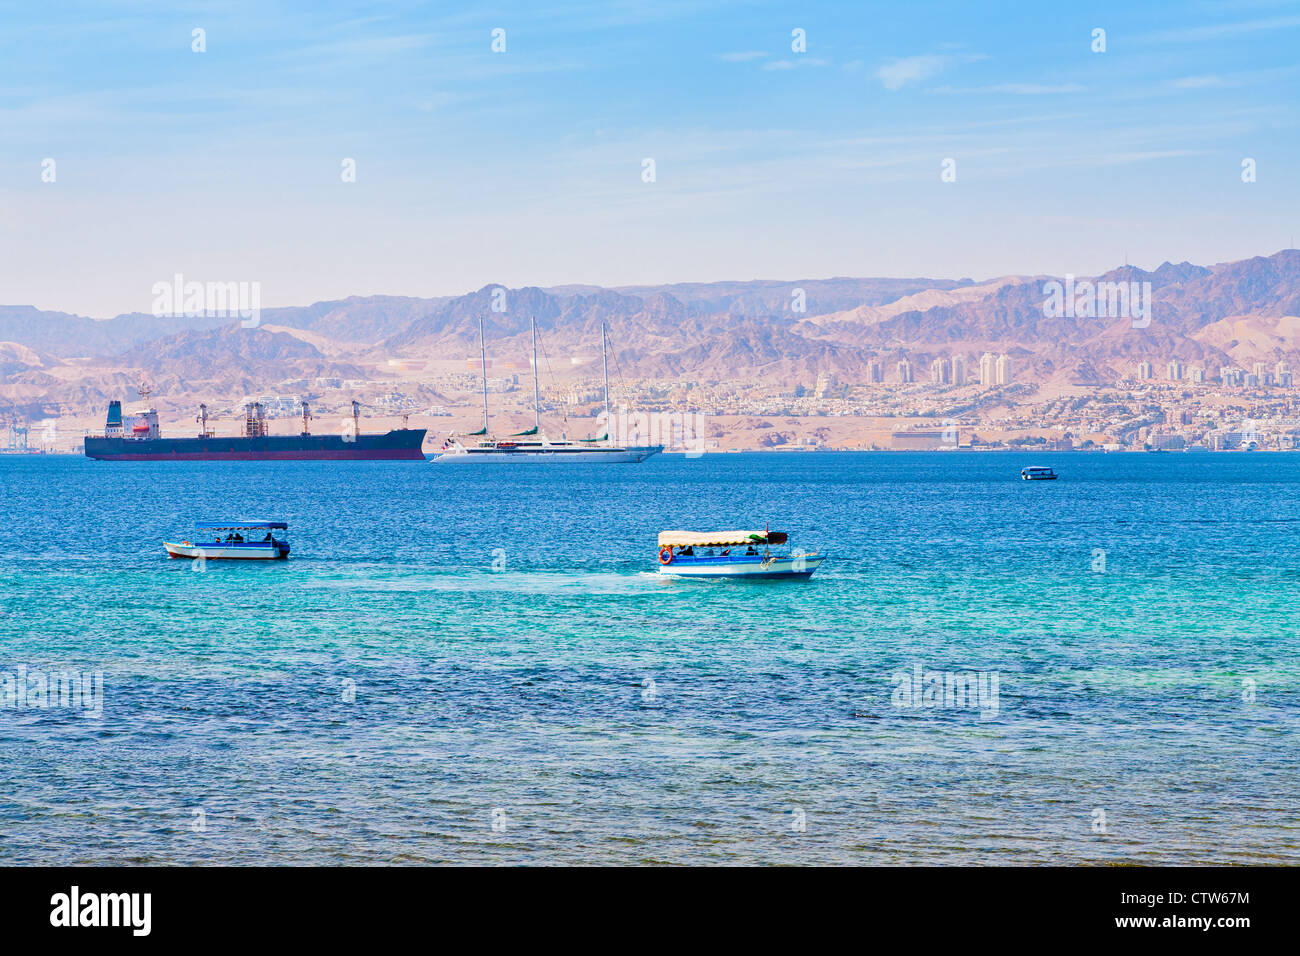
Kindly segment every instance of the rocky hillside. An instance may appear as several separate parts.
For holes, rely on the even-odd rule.
[[[728,282],[606,289],[587,286],[505,289],[490,285],[465,295],[435,299],[375,296],[263,311],[260,329],[212,318],[165,318],[134,314],[101,321],[22,306],[0,306],[0,404],[39,399],[55,402],[103,398],[102,390],[147,376],[162,394],[176,389],[256,392],[288,378],[372,378],[394,364],[475,357],[481,316],[493,356],[521,360],[527,356],[529,319],[536,317],[551,368],[569,369],[569,358],[598,355],[600,323],[607,323],[617,350],[617,369],[623,376],[806,382],[827,370],[851,381],[871,362],[910,358],[922,380],[933,356],[965,354],[975,361],[984,350],[1014,354],[1018,376],[1084,383],[1111,382],[1129,373],[1142,358],[1161,364],[1172,356],[1214,371],[1221,365],[1288,358],[1300,364],[1300,251],[1208,266],[1166,263],[1150,272],[1126,265],[1097,279],[1152,284],[1151,323],[1137,329],[1129,317],[1049,316],[1044,309],[1046,276],[1007,276],[991,280],[851,279]]]

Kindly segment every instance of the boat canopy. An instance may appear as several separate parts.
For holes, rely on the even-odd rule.
[[[221,521],[198,522],[195,526],[196,530],[211,530],[226,531],[263,529],[278,530],[287,530],[288,525],[284,522],[266,521],[248,521],[228,520]]]
[[[753,544],[784,544],[788,539],[787,533],[781,532],[739,530],[708,532],[695,532],[676,530],[661,532],[658,537],[659,547],[684,547],[688,546],[703,547],[729,546]]]

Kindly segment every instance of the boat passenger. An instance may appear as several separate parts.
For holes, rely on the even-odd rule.
[[[694,556],[693,546],[688,546],[682,550],[678,553],[682,556]]]
[[[745,553],[745,554],[751,556],[756,556],[758,553],[752,545],[749,545]]]

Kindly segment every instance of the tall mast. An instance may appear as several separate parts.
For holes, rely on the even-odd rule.
[[[604,384],[604,395],[605,415],[607,431],[606,444],[612,444],[612,423],[610,415],[607,348],[606,343],[606,328],[605,323],[602,319],[602,357]]]
[[[532,327],[532,355],[534,378],[535,429],[540,433],[540,410],[539,387],[539,372],[537,360],[537,334],[535,316],[531,319]]]
[[[484,408],[484,427],[485,436],[486,438],[489,425],[488,408],[488,395],[486,371],[486,358],[484,334],[483,320],[480,315],[479,323],[482,379],[483,402]]]

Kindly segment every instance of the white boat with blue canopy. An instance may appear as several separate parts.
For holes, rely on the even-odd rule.
[[[163,542],[170,557],[209,560],[280,560],[289,557],[290,544],[285,534],[288,524],[280,521],[250,520],[203,521],[195,524],[194,541]]]
[[[658,558],[660,574],[681,577],[765,579],[808,579],[827,557],[825,553],[786,549],[788,535],[784,532],[765,531],[736,530],[715,532],[663,531],[658,536],[659,551]]]
[[[1021,476],[1022,480],[1056,480],[1058,476],[1051,467],[1043,466],[1030,466],[1022,469]]]

